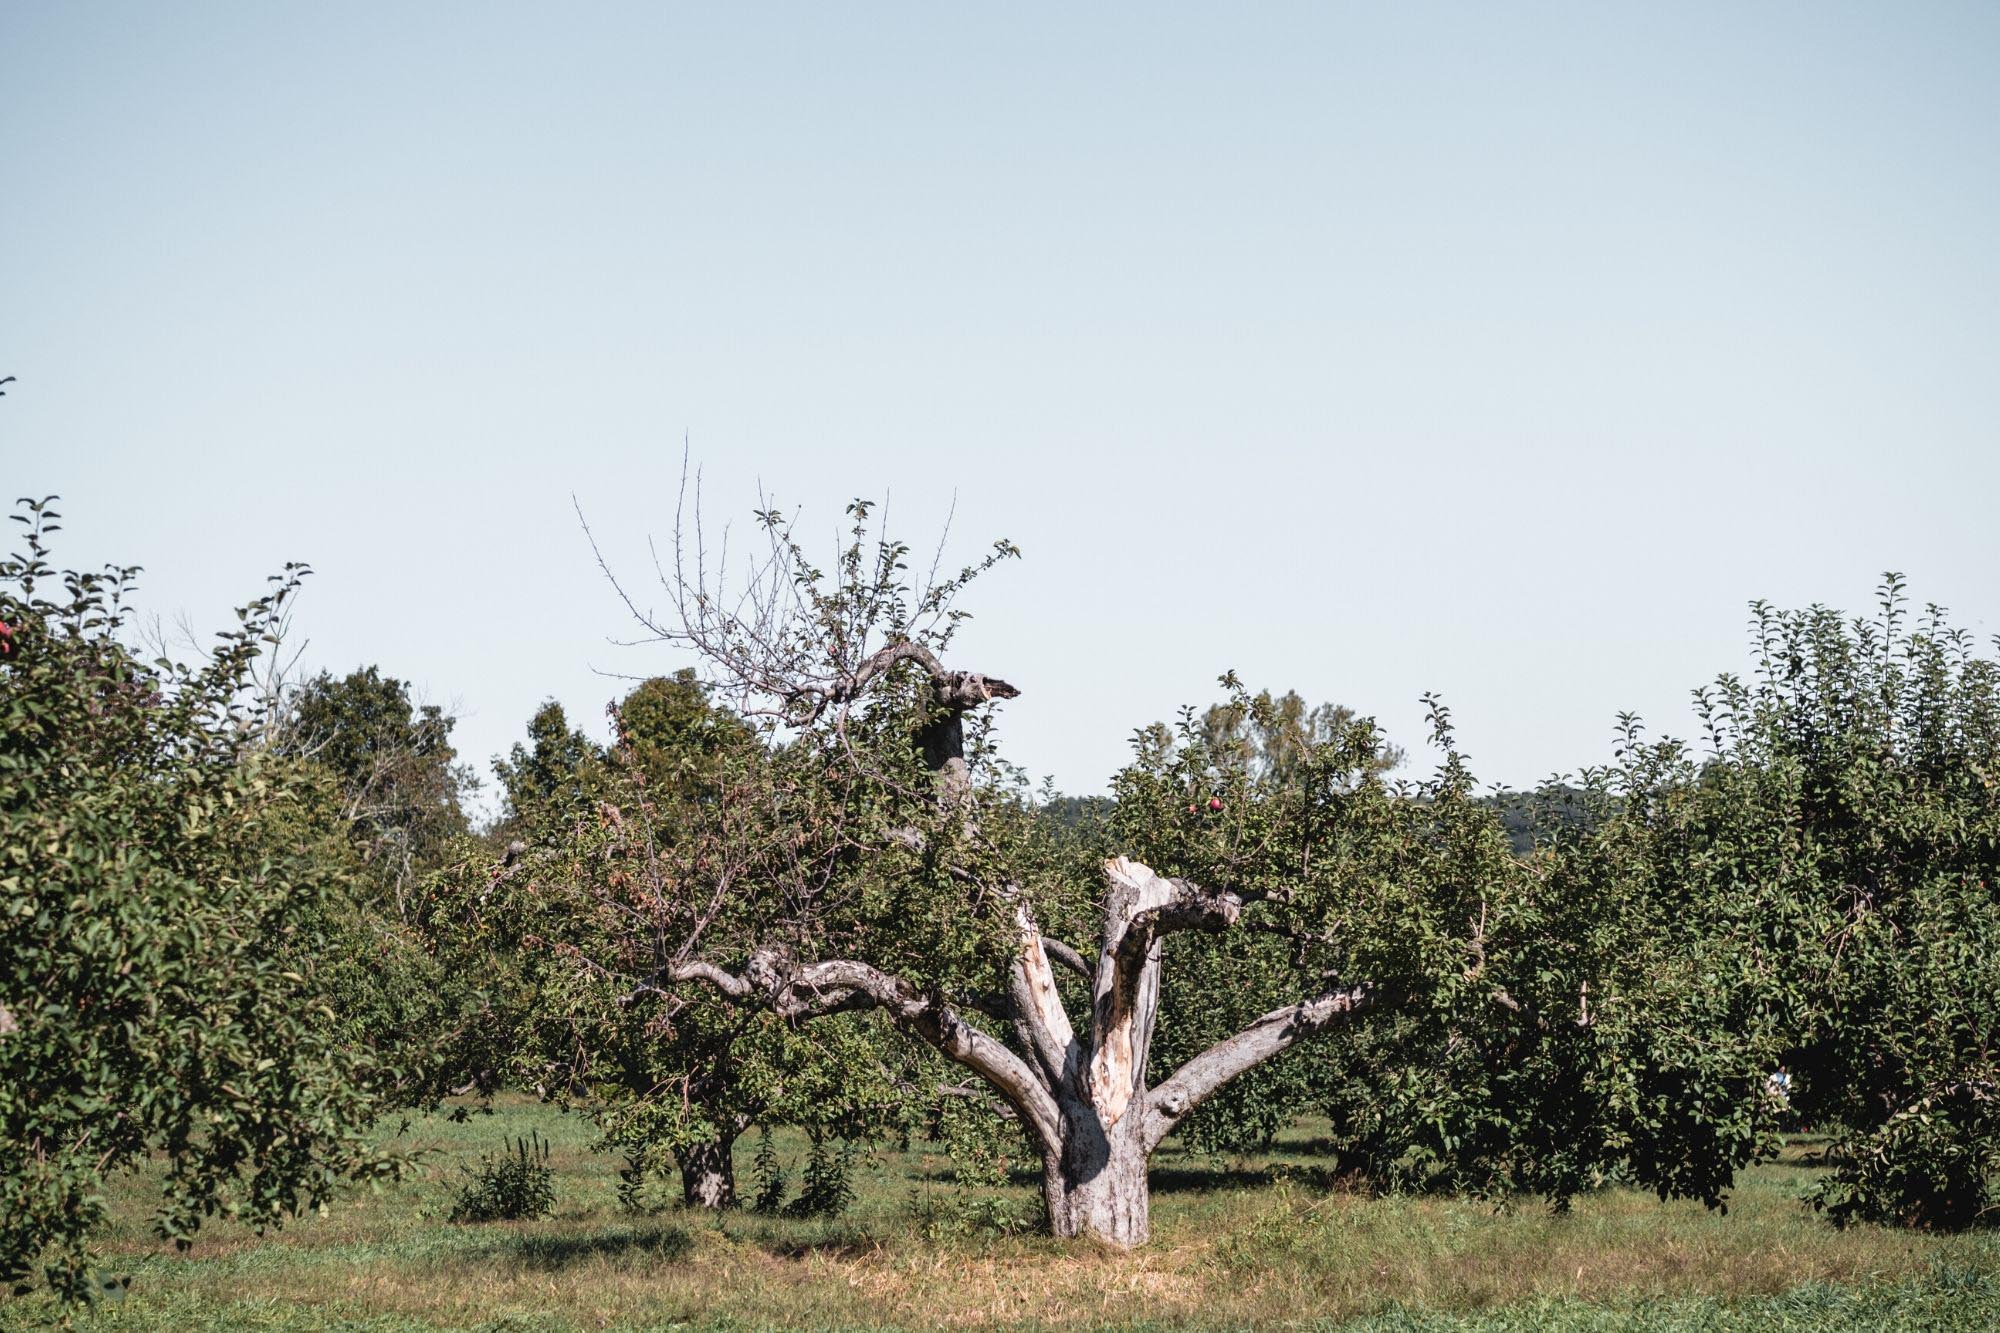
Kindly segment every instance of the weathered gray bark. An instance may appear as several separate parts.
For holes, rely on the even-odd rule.
[[[733,1139],[719,1139],[676,1149],[675,1158],[682,1177],[684,1202],[688,1207],[712,1210],[721,1210],[735,1206],[736,1198],[733,1171]]]
[[[1043,1191],[1052,1233],[1061,1238],[1091,1238],[1123,1248],[1144,1244],[1150,1236],[1149,1148],[1144,1144],[1138,1117],[1126,1116],[1107,1126],[1098,1107],[1078,1101],[1065,1107],[1061,1147],[1044,1153]]]

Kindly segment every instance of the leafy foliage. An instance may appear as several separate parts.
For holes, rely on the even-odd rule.
[[[738,1012],[700,986],[662,987],[655,976],[660,953],[711,909],[714,878],[734,874],[744,846],[783,828],[784,810],[753,814],[740,793],[760,788],[774,761],[748,729],[684,676],[644,682],[613,711],[619,738],[608,752],[586,741],[547,706],[531,726],[534,748],[519,747],[500,773],[510,792],[509,847],[501,858],[479,849],[427,885],[426,932],[442,954],[484,971],[493,1025],[507,1033],[510,1072],[551,1099],[586,1108],[603,1130],[603,1146],[626,1154],[629,1192],[636,1200],[648,1175],[679,1165],[688,1203],[733,1204],[729,1146],[751,1125],[798,1124],[817,1134],[852,1135],[894,1113],[895,1096],[876,1025],[857,1015],[804,1034],[771,1015]],[[831,1158],[819,1168],[831,1187],[836,1172]]]
[[[1876,619],[1850,621],[1823,606],[1785,613],[1760,603],[1753,608],[1757,663],[1751,680],[1726,675],[1696,695],[1710,752],[1700,759],[1674,743],[1625,750],[1620,768],[1603,780],[1622,797],[1616,828],[1651,881],[1677,896],[1718,941],[1714,965],[1690,981],[1691,994],[1779,1040],[1771,1061],[1792,1075],[1791,1103],[1807,1122],[1835,1132],[1829,1154],[1837,1169],[1817,1199],[1837,1220],[1882,1220],[1954,1228],[1997,1216],[2000,1072],[2000,738],[2000,670],[1934,606],[1912,627],[1899,577],[1888,576]]]
[[[548,1216],[555,1210],[554,1169],[549,1165],[550,1145],[536,1133],[515,1138],[512,1151],[484,1155],[457,1198],[447,1220],[456,1223],[479,1223],[501,1220],[529,1220]]]
[[[790,1177],[776,1151],[769,1129],[765,1128],[759,1133],[758,1146],[752,1162],[753,1191],[751,1209],[759,1214],[774,1215],[781,1212],[790,1188]]]
[[[1134,762],[1119,778],[1115,835],[1158,862],[1207,880],[1263,886],[1258,910],[1237,933],[1172,939],[1155,1058],[1170,1067],[1323,978],[1364,976],[1394,998],[1339,1038],[1294,1051],[1235,1080],[1182,1127],[1184,1145],[1237,1153],[1269,1143],[1278,1128],[1315,1103],[1330,1113],[1343,1165],[1384,1188],[1544,1194],[1558,1206],[1611,1178],[1631,1177],[1669,1194],[1719,1203],[1736,1169],[1769,1147],[1774,1121],[1762,1093],[1768,1063],[1699,980],[1719,948],[1702,930],[1678,931],[1584,818],[1547,821],[1567,842],[1521,859],[1454,743],[1448,710],[1431,700],[1433,737],[1442,760],[1429,779],[1390,782],[1393,756],[1368,720],[1318,709],[1337,724],[1305,736],[1287,722],[1302,711],[1266,693],[1252,697],[1226,678],[1234,693],[1217,728],[1217,710],[1139,733]],[[1284,765],[1239,738],[1260,731],[1290,735]]]
[[[342,800],[340,811],[356,847],[399,910],[415,879],[447,860],[454,840],[470,831],[460,798],[472,782],[448,740],[455,721],[436,704],[416,705],[406,684],[370,665],[338,679],[325,672],[301,685],[286,701],[281,748],[330,772]]]
[[[528,743],[515,743],[507,759],[495,761],[494,770],[506,799],[506,809],[497,832],[504,838],[514,830],[555,809],[572,818],[588,809],[603,782],[601,748],[572,726],[559,702],[548,701],[534,714],[528,725]]]
[[[338,875],[299,834],[296,808],[316,795],[295,769],[251,743],[264,729],[251,673],[306,570],[290,567],[196,665],[139,661],[121,640],[137,569],[58,573],[47,560],[58,513],[44,501],[24,503],[25,551],[0,561],[0,618],[11,630],[0,670],[0,1278],[17,1282],[38,1268],[66,1296],[86,1291],[86,1238],[103,1216],[105,1178],[155,1155],[166,1168],[157,1230],[183,1246],[207,1216],[223,1215],[266,1226],[326,1198],[343,1176],[389,1169],[364,1143],[378,1073],[367,1056],[338,1042],[308,969],[327,949],[322,923],[341,890]]]
[[[823,1133],[813,1134],[807,1161],[801,1174],[801,1190],[799,1196],[785,1209],[788,1215],[796,1217],[837,1217],[853,1203],[854,1192],[850,1182],[851,1170],[856,1151],[852,1140],[836,1140]]]
[[[271,816],[272,833],[338,887],[307,908],[315,946],[293,963],[331,1013],[324,1025],[329,1037],[362,1054],[372,1068],[371,1091],[383,1108],[428,1106],[494,1066],[493,1034],[483,1022],[483,977],[472,969],[456,968],[429,948],[398,909],[381,877],[381,863],[371,863],[354,837],[348,795],[331,769],[273,748],[259,762],[281,779],[291,795]]]

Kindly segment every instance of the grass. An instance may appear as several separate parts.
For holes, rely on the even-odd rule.
[[[1154,1244],[1131,1256],[1005,1231],[1035,1207],[1028,1183],[983,1192],[950,1186],[938,1155],[877,1150],[856,1162],[857,1205],[836,1221],[620,1211],[613,1159],[591,1152],[589,1123],[513,1098],[488,1117],[420,1120],[404,1138],[435,1149],[423,1177],[352,1197],[270,1236],[217,1225],[181,1256],[150,1236],[145,1176],[120,1182],[101,1250],[104,1273],[130,1279],[128,1294],[78,1318],[91,1328],[566,1330],[570,1329],[1104,1325],[1161,1328],[1273,1325],[1377,1330],[1958,1328],[2000,1328],[2000,1235],[1927,1236],[1865,1227],[1840,1232],[1803,1210],[1797,1198],[1812,1172],[1800,1149],[1745,1176],[1726,1216],[1628,1191],[1605,1191],[1558,1218],[1533,1203],[1503,1212],[1461,1199],[1370,1198],[1329,1190],[1303,1127],[1266,1156],[1223,1164],[1165,1154],[1155,1166]],[[444,1221],[467,1166],[534,1129],[553,1144],[557,1215],[541,1222],[455,1226]],[[0,1303],[0,1328],[58,1322],[62,1311],[39,1294]],[[802,1142],[779,1139],[796,1172]]]

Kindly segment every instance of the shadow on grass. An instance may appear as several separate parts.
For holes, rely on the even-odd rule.
[[[1808,1156],[1774,1158],[1758,1164],[1767,1167],[1818,1173],[1830,1169],[1833,1164],[1824,1155],[1816,1154]]]
[[[694,1246],[690,1234],[677,1226],[623,1227],[579,1235],[523,1234],[507,1238],[492,1249],[494,1256],[539,1271],[557,1271],[595,1259],[642,1255],[670,1262],[686,1256]]]
[[[882,1248],[881,1241],[864,1234],[854,1233],[833,1236],[813,1241],[777,1241],[767,1243],[765,1248],[775,1256],[794,1261],[817,1257],[846,1260],[856,1259],[878,1251]]]
[[[1337,1166],[1302,1165],[1286,1161],[1259,1168],[1203,1164],[1200,1158],[1184,1157],[1170,1164],[1153,1163],[1148,1172],[1152,1193],[1208,1193],[1226,1190],[1267,1188],[1284,1179],[1301,1188],[1329,1192],[1364,1192],[1362,1177],[1353,1170],[1341,1170]],[[1043,1184],[1040,1170],[1030,1168],[1012,1168],[1007,1174],[1007,1184],[1039,1193]],[[942,1185],[958,1185],[948,1167],[931,1171],[912,1173],[919,1179]]]
[[[1223,1190],[1262,1189],[1274,1184],[1278,1176],[1270,1170],[1191,1165],[1178,1166],[1154,1166],[1149,1174],[1151,1189],[1154,1194],[1204,1194]]]
[[[1268,1188],[1283,1180],[1303,1189],[1322,1193],[1351,1192],[1356,1188],[1354,1175],[1326,1167],[1304,1167],[1282,1164],[1274,1167],[1253,1169],[1195,1165],[1173,1166],[1155,1166],[1150,1173],[1151,1190],[1156,1194],[1203,1194],[1223,1191]]]

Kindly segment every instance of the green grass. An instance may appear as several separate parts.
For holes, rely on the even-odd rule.
[[[150,1236],[147,1176],[120,1181],[100,1250],[104,1274],[129,1278],[129,1294],[77,1318],[82,1327],[260,1329],[547,1329],[1110,1325],[1163,1328],[1274,1325],[1378,1330],[1965,1328],[2000,1328],[2000,1235],[1928,1236],[1863,1227],[1840,1232],[1803,1210],[1797,1198],[1813,1172],[1801,1151],[1745,1175],[1726,1215],[1621,1190],[1586,1198],[1565,1218],[1530,1203],[1504,1212],[1466,1200],[1362,1197],[1328,1190],[1303,1128],[1269,1155],[1225,1164],[1164,1154],[1155,1167],[1155,1243],[1131,1256],[983,1226],[1031,1214],[1035,1195],[1025,1183],[980,1192],[951,1186],[938,1154],[874,1151],[856,1164],[857,1205],[833,1222],[619,1210],[614,1159],[590,1152],[591,1126],[528,1101],[508,1099],[490,1117],[422,1119],[402,1140],[434,1150],[420,1178],[354,1196],[267,1237],[217,1225],[181,1256]],[[543,1222],[457,1226],[444,1221],[468,1165],[533,1129],[552,1142],[558,1212]],[[55,1323],[62,1311],[40,1294],[0,1303],[0,1328]],[[802,1142],[779,1139],[796,1175]],[[739,1145],[739,1172],[747,1172],[751,1143]]]

